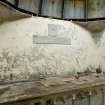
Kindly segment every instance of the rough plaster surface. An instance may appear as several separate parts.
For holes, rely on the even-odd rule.
[[[83,71],[89,68],[90,70],[94,70],[95,68],[99,67],[101,61],[100,53],[97,49],[97,47],[94,42],[92,38],[90,33],[81,27],[71,22],[62,21],[60,20],[48,19],[37,17],[32,17],[30,18],[17,20],[17,21],[10,22],[0,25],[0,75],[2,80],[12,79],[17,80],[34,78],[36,77],[43,76],[66,75],[71,75],[69,74],[74,73],[77,71]],[[71,44],[69,45],[53,44],[34,44],[33,39],[34,34],[35,35],[40,36],[49,36],[65,38],[69,38]],[[104,37],[101,42],[103,43],[98,46],[102,46],[104,43]]]

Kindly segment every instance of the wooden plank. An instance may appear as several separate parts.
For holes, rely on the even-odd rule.
[[[103,95],[103,105],[105,105],[105,91],[104,89],[102,93]]]
[[[96,91],[94,94],[94,96],[93,94],[90,98],[90,105],[103,105],[103,98],[102,91],[98,90],[100,91]]]
[[[65,0],[64,9],[64,14],[63,15],[65,19],[75,18],[74,17],[74,7],[73,0]]]
[[[42,16],[46,16],[53,17],[61,18],[62,4],[61,0],[43,0],[42,11]]]
[[[74,15],[74,18],[84,19],[84,0],[75,0]]]
[[[66,97],[65,100],[65,105],[72,105],[72,98],[70,97]]]
[[[56,105],[64,105],[64,101],[62,100],[57,100],[55,104]]]
[[[31,12],[38,14],[39,10],[39,6],[40,0],[19,0],[19,6],[18,7],[20,8],[28,11]]]
[[[105,7],[105,0],[88,0],[88,18],[98,18],[105,17],[105,11],[104,13]]]
[[[77,18],[81,19],[79,18],[84,18],[84,0],[65,0],[64,9],[64,19],[79,19]]]
[[[82,99],[77,99],[74,101],[74,105],[89,105],[89,102],[87,97],[86,97]]]

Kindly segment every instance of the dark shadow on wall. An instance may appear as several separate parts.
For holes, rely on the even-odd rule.
[[[14,21],[19,19],[26,18],[30,17],[30,15],[20,12],[13,8],[10,8],[12,7],[0,1],[0,24],[4,23],[2,22],[10,21]]]

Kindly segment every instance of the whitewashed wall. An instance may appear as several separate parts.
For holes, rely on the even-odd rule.
[[[105,30],[104,30],[101,35],[101,37],[98,43],[97,44],[98,49],[99,53],[99,54],[101,57],[101,61],[100,65],[101,63],[101,67],[104,71],[105,69]]]
[[[71,75],[69,74],[74,73],[77,71],[83,71],[87,69],[87,67],[92,70],[99,66],[100,62],[100,57],[94,42],[89,32],[73,23],[60,20],[48,19],[37,17],[32,17],[30,18],[17,20],[17,21],[10,22],[0,25],[0,73],[2,80],[5,76],[5,79],[11,79],[9,78],[20,79],[27,79],[39,76],[64,75]],[[41,36],[50,36],[54,35],[54,37],[58,37],[67,38],[69,39],[71,44],[70,45],[50,44],[33,44],[33,37],[34,35]],[[36,76],[34,75],[37,74]]]

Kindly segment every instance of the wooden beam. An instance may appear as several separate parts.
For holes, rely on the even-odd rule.
[[[42,10],[42,6],[43,0],[40,0],[39,7],[39,13],[37,14],[41,15]]]
[[[64,13],[64,0],[62,0],[62,5],[61,16],[62,20],[64,16],[63,17]]]
[[[18,8],[19,2],[19,0],[15,0],[15,4],[16,8]]]
[[[88,17],[88,0],[85,0],[84,3],[84,17],[87,21]]]

